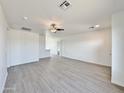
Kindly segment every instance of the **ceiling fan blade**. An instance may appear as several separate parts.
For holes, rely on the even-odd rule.
[[[64,29],[58,29],[60,28],[56,29],[58,31],[64,31]]]

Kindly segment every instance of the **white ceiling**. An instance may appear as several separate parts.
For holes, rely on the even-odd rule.
[[[58,7],[60,3],[62,3],[63,0],[0,0],[1,2],[6,15],[6,17],[11,28],[19,29],[24,26],[26,27],[30,27],[34,30],[43,32],[42,31],[46,30],[47,26],[43,24],[48,24],[49,22],[50,21],[57,22],[57,23],[62,25],[65,29],[65,31],[63,32],[59,32],[58,35],[66,35],[74,33],[80,33],[78,32],[88,31],[88,27],[96,24],[100,24],[102,29],[103,28],[110,27],[111,23],[111,18],[112,14],[119,11],[124,9],[124,0],[68,0],[70,1],[72,5],[69,9],[65,10],[63,10],[59,7]],[[22,18],[26,15],[29,19],[26,21]]]

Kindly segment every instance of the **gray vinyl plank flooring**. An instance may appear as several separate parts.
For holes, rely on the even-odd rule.
[[[9,68],[8,71],[8,76],[4,91],[4,93],[124,93],[124,88],[119,87],[112,84],[111,83],[110,76],[111,76],[109,67],[100,66],[87,63],[75,60],[73,60],[65,58],[57,57],[53,57],[55,58],[39,60],[41,61],[39,62],[21,65]]]

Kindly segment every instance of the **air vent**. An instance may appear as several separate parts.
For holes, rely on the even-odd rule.
[[[96,27],[92,26],[90,27],[88,28],[90,29],[94,29]]]
[[[65,0],[64,3],[63,1],[61,5],[60,3],[60,7],[65,10],[69,8],[71,5],[71,3],[69,1]]]
[[[24,27],[20,28],[23,30],[29,31],[33,30],[30,28]]]

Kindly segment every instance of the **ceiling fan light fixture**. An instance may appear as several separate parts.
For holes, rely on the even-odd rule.
[[[49,30],[50,31],[53,33],[57,32],[56,27],[55,28],[56,24],[51,24]]]
[[[55,24],[51,24],[49,28],[49,31],[55,33],[59,31],[64,31],[64,29],[60,28]]]
[[[55,29],[49,30],[53,33],[56,33],[58,31]]]

